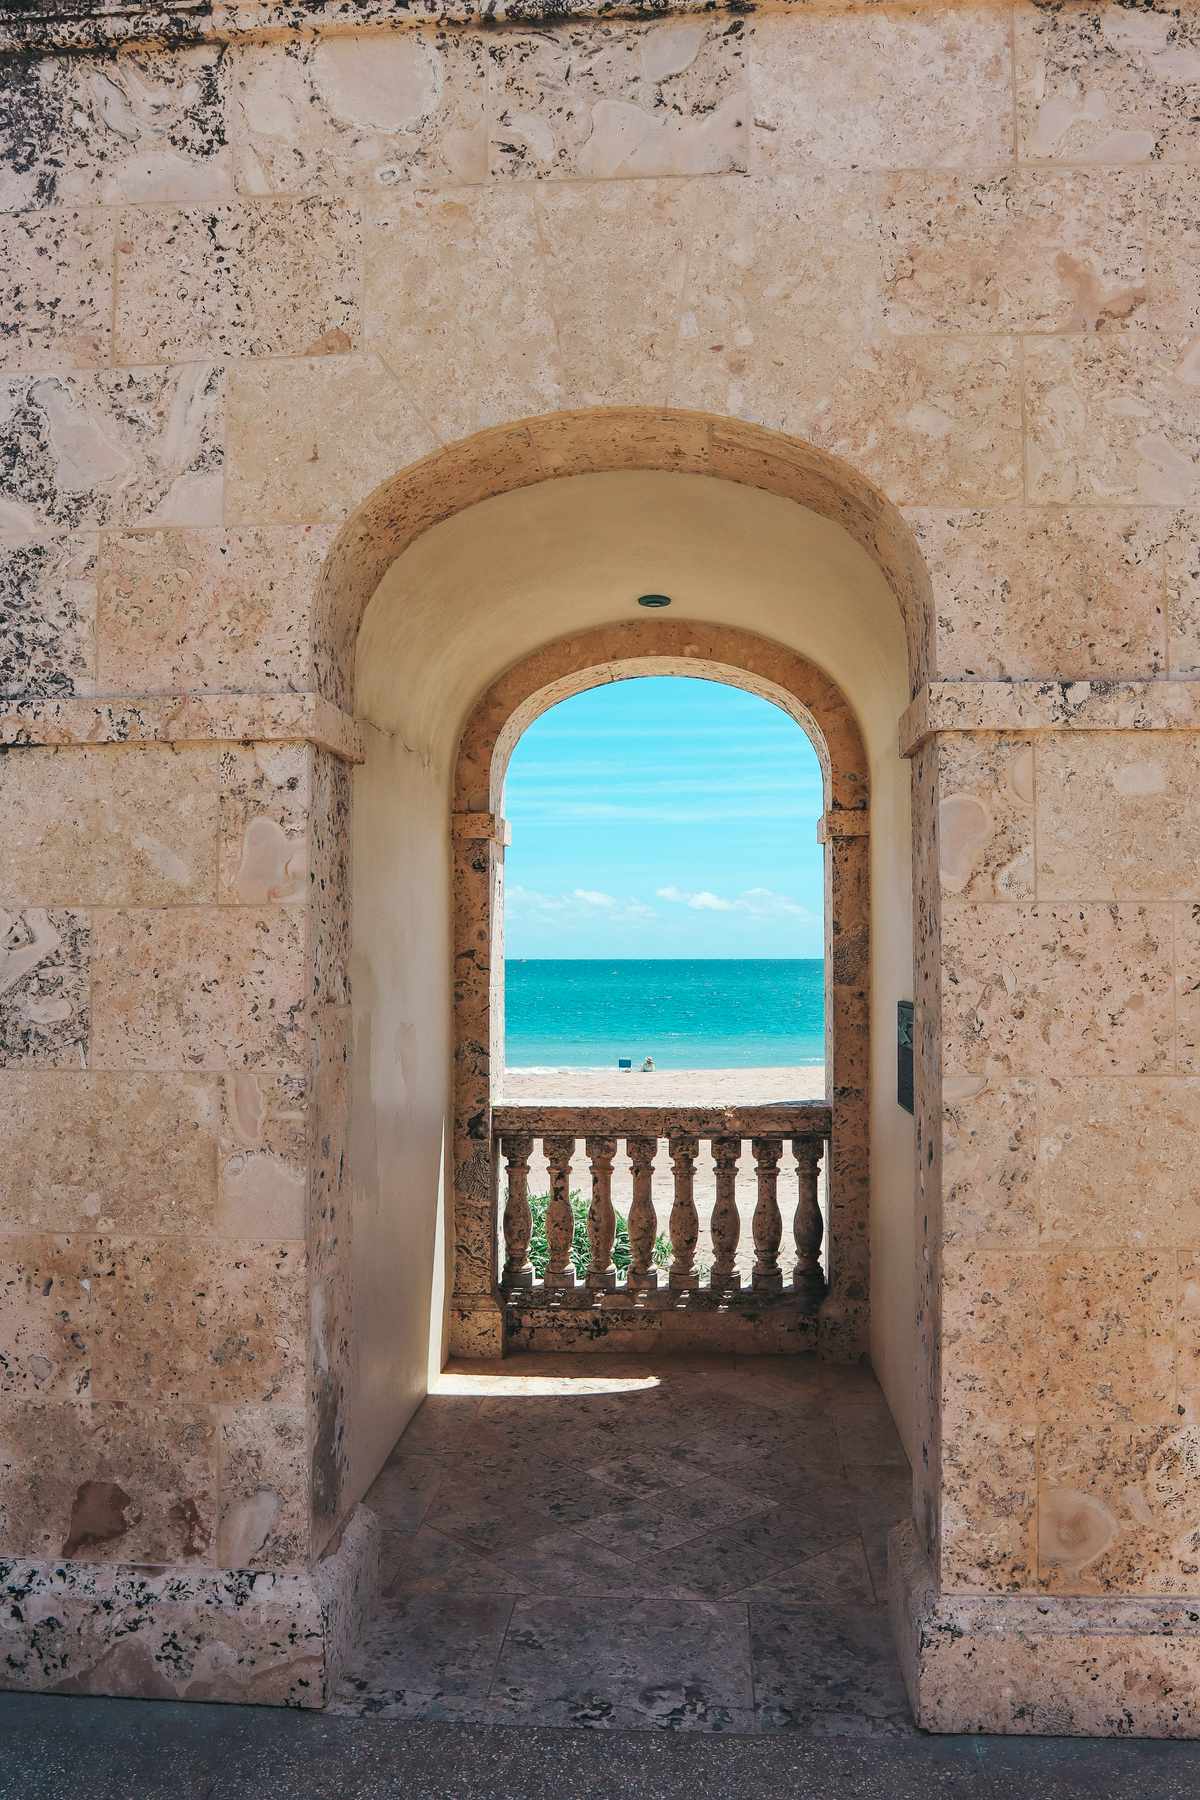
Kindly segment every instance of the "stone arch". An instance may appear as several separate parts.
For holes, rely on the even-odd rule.
[[[784,497],[841,526],[877,565],[896,598],[906,635],[910,693],[915,695],[933,670],[933,608],[928,574],[912,532],[897,508],[848,462],[803,440],[742,421],[695,411],[628,407],[564,412],[528,418],[479,432],[409,466],[374,490],[345,524],[328,553],[317,592],[314,619],[314,667],[318,685],[327,698],[346,706],[353,692],[355,644],[362,617],[387,568],[426,530],[479,502],[542,482],[577,475],[630,470],[702,474]]]
[[[454,914],[465,898],[453,881],[464,857],[495,854],[487,839],[451,841],[455,750],[465,722],[509,671],[566,633],[609,629],[647,585],[675,592],[696,633],[741,628],[839,686],[839,704],[825,696],[829,745],[836,712],[861,735],[861,757],[832,756],[840,783],[869,762],[876,828],[860,840],[836,838],[827,855],[869,862],[876,902],[870,926],[870,991],[842,983],[844,1001],[871,1011],[871,1066],[843,1085],[860,1110],[855,1129],[843,1112],[842,1146],[873,1144],[870,1216],[873,1354],[897,1413],[912,1417],[913,1126],[895,1105],[895,1000],[914,996],[911,808],[923,800],[898,752],[898,721],[927,666],[932,632],[928,580],[911,532],[894,507],[844,463],[786,436],[704,414],[628,408],[529,419],[474,436],[398,474],[367,499],[331,545],[318,584],[313,671],[324,698],[357,710],[366,759],[355,772],[352,810],[328,827],[354,841],[353,1055],[348,1067],[349,1155],[361,1297],[355,1299],[355,1391],[364,1391],[355,1464],[376,1467],[422,1388],[415,1339],[432,1323],[425,1353],[496,1351],[500,1318],[492,1280],[494,1199],[481,1191],[456,1237],[449,1194],[455,1172],[491,1183],[486,1168],[453,1156],[451,1000],[462,1003],[463,973],[450,956]],[[492,1336],[473,1334],[451,1302],[456,1272],[471,1265],[475,1294],[492,1300]],[[842,1341],[859,1354],[867,1307],[857,1299]],[[848,789],[825,808],[828,820],[856,811]],[[652,552],[664,577],[631,587]],[[490,776],[466,810],[490,812]],[[867,1246],[862,1242],[858,1281],[866,1289]],[[470,1038],[486,1059],[487,1032]],[[839,1232],[844,1271],[850,1231]],[[713,659],[736,671],[738,654]],[[866,1160],[854,1178],[867,1190]]]
[[[870,1022],[866,999],[870,960],[869,771],[863,738],[852,708],[836,684],[804,656],[748,630],[650,617],[578,633],[545,646],[506,670],[479,698],[460,737],[454,772],[454,1224],[459,1249],[453,1298],[454,1340],[464,1352],[496,1347],[497,1236],[491,1107],[503,1041],[502,859],[505,834],[500,811],[506,768],[520,736],[540,715],[569,697],[606,683],[652,675],[681,675],[720,681],[758,695],[785,710],[814,745],[823,774],[823,811],[819,834],[825,846],[826,1089],[834,1120],[828,1171],[828,1248],[830,1288],[818,1322],[818,1343],[834,1356],[856,1355],[865,1350],[869,1308],[869,1135],[863,1074],[869,1065]],[[702,1326],[697,1348],[712,1339]]]

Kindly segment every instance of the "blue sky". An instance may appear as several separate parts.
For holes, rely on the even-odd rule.
[[[803,733],[781,710],[751,694],[703,680],[654,677],[608,684],[561,703],[542,716],[520,739],[510,764],[503,807],[513,833],[506,855],[506,953],[515,957],[810,957],[822,955],[822,852],[814,838],[821,807],[821,777],[816,755]]]

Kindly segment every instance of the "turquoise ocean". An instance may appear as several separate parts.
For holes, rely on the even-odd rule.
[[[506,964],[506,1064],[511,1068],[615,1068],[620,1058],[632,1058],[635,1068],[649,1055],[661,1070],[819,1065],[823,1064],[824,963],[818,960],[587,960],[507,959]]]

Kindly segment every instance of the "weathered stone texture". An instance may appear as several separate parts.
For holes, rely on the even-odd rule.
[[[340,1530],[364,1472],[351,1466],[355,1355],[348,1171],[351,772],[354,632],[386,566],[429,525],[512,487],[593,470],[660,467],[753,484],[835,519],[880,563],[904,611],[918,724],[914,777],[920,1261],[918,1513],[930,1571],[908,1570],[907,1622],[929,1601],[915,1691],[934,1728],[1197,1730],[1194,1635],[1161,1607],[1199,1595],[1200,1233],[1191,1180],[1200,1070],[1200,927],[1195,694],[1200,665],[1200,155],[1197,15],[1159,5],[945,6],[511,22],[322,18],[287,36],[254,4],[221,10],[228,41],[6,57],[0,63],[0,688],[8,715],[0,771],[0,1392],[0,1553],[33,1558],[10,1578],[37,1623],[8,1665],[22,1684],[312,1703],[335,1630],[303,1565]],[[840,903],[831,1011],[841,1048],[835,1176],[847,1343],[864,1322],[868,951],[863,838],[831,845]],[[492,1198],[474,1142],[458,1145],[460,1298],[491,1293]],[[486,1111],[487,961],[459,971],[459,1076]],[[827,712],[835,802],[865,798],[849,710]],[[465,1304],[453,1319],[459,1349],[494,1352],[501,1316]],[[459,850],[460,936],[482,929],[468,902],[494,851]],[[129,1606],[146,1629],[125,1642],[102,1622]]]
[[[313,591],[332,534],[318,526],[301,529],[173,530],[105,533],[100,571],[96,635],[97,681],[104,692],[125,689],[142,694],[239,690],[305,690],[310,684],[312,619],[303,599]]]
[[[350,350],[358,334],[358,218],[352,206],[317,200],[249,202],[209,209],[141,208],[123,211],[116,245],[115,356],[118,362],[171,362]]]

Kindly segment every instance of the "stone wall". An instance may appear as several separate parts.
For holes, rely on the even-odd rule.
[[[530,415],[632,407],[643,463],[758,481],[747,451],[733,471],[664,407],[760,426],[844,461],[902,512],[930,575],[932,604],[908,614],[915,708],[920,1119],[920,1544],[898,1566],[900,1616],[921,1717],[939,1727],[1194,1730],[1168,1692],[1192,1677],[1175,1598],[1200,1592],[1196,1423],[1196,1066],[1200,424],[1200,16],[1191,8],[1064,3],[482,21],[469,6],[428,22],[253,4],[170,12],[147,47],[130,15],[21,17],[0,71],[0,593],[0,685],[9,697],[0,780],[0,1133],[4,1134],[0,1542],[28,1615],[6,1625],[27,1680],[153,1691],[164,1667],[108,1664],[100,1636],[68,1668],[28,1634],[29,1594],[91,1596],[148,1562],[195,1574],[194,1616],[239,1605],[229,1568],[286,1580],[294,1630],[337,1637],[310,1570],[370,1477],[345,1461],[356,1352],[345,1198],[349,766],[361,752],[323,588],[338,531],[380,484],[441,446]],[[600,463],[516,433],[459,462],[411,530],[490,492]],[[200,1642],[170,1692],[245,1693],[223,1652]],[[1123,1647],[1097,1704],[1088,1647],[1107,1633]],[[972,1656],[1009,1698],[982,1715],[963,1672]],[[1030,1653],[1029,1595],[1058,1626]],[[298,1697],[271,1674],[258,1697]]]

